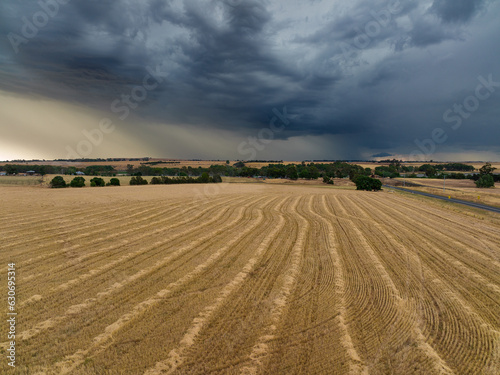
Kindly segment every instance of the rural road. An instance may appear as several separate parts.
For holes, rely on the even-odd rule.
[[[387,185],[383,185],[384,187],[403,191],[410,192],[416,194],[434,198],[442,200],[465,205],[476,208],[487,210],[491,212],[500,213],[500,208],[471,202],[452,198],[448,198],[441,196],[423,192],[393,186]]]

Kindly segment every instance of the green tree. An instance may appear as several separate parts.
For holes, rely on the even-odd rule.
[[[432,177],[436,175],[436,170],[435,168],[431,166],[432,167],[427,168],[425,172],[426,176],[428,177]]]
[[[213,182],[216,183],[222,183],[222,179],[220,175],[218,174],[214,174],[213,178]]]
[[[475,183],[478,188],[487,188],[494,187],[494,179],[492,175],[490,174],[485,174],[481,176]]]
[[[295,165],[288,165],[286,169],[286,177],[292,180],[297,180],[299,176],[298,175],[297,169]]]
[[[365,176],[359,175],[355,180],[355,182],[357,190],[365,190],[369,191],[376,190],[374,191],[381,190],[382,184],[380,180]]]
[[[6,164],[4,167],[5,172],[10,175],[11,174],[13,174],[18,173],[17,168],[15,165]]]
[[[496,170],[496,168],[491,166],[491,163],[487,163],[479,169],[479,171],[481,176],[488,175],[492,175],[494,170]]]
[[[163,181],[161,177],[153,177],[151,180],[151,184],[163,184]]]
[[[310,178],[315,180],[319,178],[320,175],[319,172],[318,168],[314,166],[310,166],[312,167],[309,167],[310,173]]]
[[[418,169],[419,171],[423,171],[426,175],[428,177],[433,177],[435,176],[437,172],[435,167],[429,164],[422,164]]]
[[[401,163],[400,161],[396,159],[392,159],[390,164],[389,167],[392,167],[394,171],[395,172],[399,172],[399,171],[401,167]]]
[[[53,188],[63,188],[67,187],[67,185],[63,177],[61,176],[56,176],[51,180],[50,185]]]
[[[107,175],[111,175],[114,171],[114,167],[109,165],[90,165],[92,166],[88,166],[84,169],[84,173],[89,176]]]
[[[76,173],[77,170],[76,167],[68,167],[66,170],[66,174],[72,175]]]
[[[131,179],[129,184],[132,185],[144,185],[148,184],[147,180],[146,180],[140,176],[133,176]]]
[[[91,186],[105,186],[105,182],[102,178],[98,177],[95,177],[90,180]]]
[[[109,184],[112,186],[120,186],[120,180],[117,178],[111,178]]]
[[[393,178],[400,177],[400,175],[397,171],[395,167],[381,166],[379,166],[375,168],[375,174],[381,177],[386,177]],[[370,175],[370,173],[365,173],[366,175]]]
[[[207,172],[203,172],[201,176],[199,177],[199,181],[202,183],[206,183],[210,182],[210,178]]]
[[[299,177],[302,178],[307,179],[311,179],[311,174],[309,168],[305,167],[307,168],[303,168],[298,174]]]
[[[70,182],[70,186],[73,187],[84,187],[85,185],[85,179],[82,177],[76,177]]]

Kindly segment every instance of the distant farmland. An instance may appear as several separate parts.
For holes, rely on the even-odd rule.
[[[189,185],[78,189],[53,189],[0,187],[2,218],[0,234],[2,240],[1,265],[16,262],[18,291],[17,368],[8,372],[5,360],[0,365],[0,373],[27,374],[449,374],[498,374],[500,370],[500,216],[461,208],[449,209],[439,202],[387,192],[371,193],[337,188],[262,184],[223,184],[209,187]],[[0,330],[2,347],[6,348],[6,324]]]
[[[496,186],[491,188],[477,188],[473,180],[458,180],[448,179],[444,181],[441,179],[420,179],[416,178],[412,179],[408,178],[407,179],[399,178],[397,179],[383,179],[383,182],[389,185],[403,186],[403,184],[407,184],[407,187],[416,190],[444,196],[459,199],[480,203],[493,206],[500,207],[500,187]]]

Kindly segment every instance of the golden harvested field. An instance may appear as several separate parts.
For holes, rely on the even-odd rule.
[[[7,370],[5,356],[7,323],[1,325],[0,373],[19,374],[463,374],[498,374],[500,370],[500,216],[397,193],[370,193],[336,188],[261,184],[123,186],[119,188],[57,189],[0,187],[2,214],[0,259],[2,280],[9,262],[17,263],[17,368]]]

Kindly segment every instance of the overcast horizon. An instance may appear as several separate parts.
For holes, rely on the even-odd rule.
[[[32,0],[0,3],[0,160],[31,159],[142,157],[186,159],[357,160],[394,157],[402,160],[500,161],[500,50],[498,46],[500,6],[496,0],[412,0],[298,1],[230,0],[220,1],[106,0],[102,1]]]

